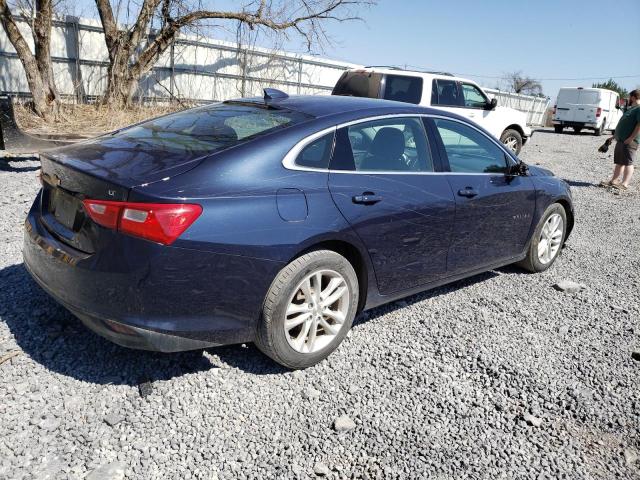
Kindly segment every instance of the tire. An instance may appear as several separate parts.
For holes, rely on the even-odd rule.
[[[535,273],[544,271],[551,267],[561,252],[566,237],[567,227],[567,219],[566,212],[563,206],[555,202],[547,208],[536,228],[530,242],[526,257],[517,264],[527,270]],[[559,237],[554,237],[559,242],[551,258],[541,258],[540,252],[541,248],[545,251],[544,247],[540,247],[540,243],[543,239],[543,229],[552,217],[556,218],[558,215],[563,224],[561,224],[562,230]]]
[[[265,298],[261,319],[257,331],[255,343],[262,352],[278,363],[290,369],[303,369],[319,363],[330,355],[340,344],[350,329],[357,310],[359,293],[358,279],[353,267],[344,257],[333,251],[327,250],[316,250],[301,256],[290,263],[281,270],[273,281]],[[320,303],[315,295],[315,279],[319,272],[321,276],[321,292],[328,291],[325,300],[343,291],[342,286],[347,287],[343,294],[330,307],[331,312],[344,318],[341,324],[335,317],[324,313],[327,309],[321,310]],[[311,315],[310,319],[287,329],[285,325],[286,319],[292,325],[304,315]],[[331,282],[338,286],[340,280],[344,283],[330,292]],[[334,327],[331,332],[320,323],[323,322],[329,328]],[[312,337],[311,333],[315,327],[316,335]],[[304,294],[305,286],[310,298]],[[292,307],[292,313],[287,314],[287,310]],[[308,334],[302,332],[306,326]]]
[[[582,130],[582,127],[573,127],[574,132],[575,134],[579,134]]]
[[[604,118],[602,123],[600,127],[594,131],[594,135],[596,136],[600,136],[604,133],[606,122],[606,118]]]
[[[517,155],[519,154],[522,148],[523,142],[522,136],[517,130],[513,129],[507,129],[501,134],[500,140],[506,147],[512,151]]]
[[[561,125],[554,125],[554,131],[559,134],[563,133],[563,126]]]

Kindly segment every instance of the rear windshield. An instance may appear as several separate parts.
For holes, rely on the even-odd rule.
[[[149,121],[116,133],[111,138],[120,145],[122,141],[133,144],[142,149],[146,147],[168,151],[174,153],[204,154],[218,151],[257,137],[308,120],[310,116],[299,112],[269,108],[265,106],[228,103],[222,103],[180,112]],[[105,139],[102,143],[108,145],[110,139]]]
[[[331,95],[337,95],[361,97],[375,98],[379,98],[380,86],[382,75],[377,73],[369,72],[345,72],[338,81],[333,90]]]

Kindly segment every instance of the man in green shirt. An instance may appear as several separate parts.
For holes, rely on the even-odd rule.
[[[614,152],[614,171],[611,179],[600,184],[604,186],[610,186],[625,191],[628,187],[634,172],[634,167],[633,163],[635,159],[640,141],[640,88],[630,92],[627,109],[618,123],[613,136],[609,141],[616,140],[616,146]],[[619,183],[618,180],[622,175],[622,179]]]

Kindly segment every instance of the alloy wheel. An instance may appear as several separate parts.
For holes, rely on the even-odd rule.
[[[300,353],[313,353],[323,349],[338,335],[346,319],[350,303],[350,292],[344,277],[336,271],[323,269],[315,271],[309,274],[299,283],[289,301],[285,315],[284,328],[288,344],[296,351]]]
[[[538,244],[538,258],[541,263],[545,265],[550,263],[556,256],[561,246],[564,230],[564,222],[560,214],[554,213],[546,220],[541,232]]]
[[[513,152],[516,152],[517,150],[518,145],[518,141],[515,137],[511,135],[504,139],[503,143],[507,148]]]

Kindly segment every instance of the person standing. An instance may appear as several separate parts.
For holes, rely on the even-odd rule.
[[[627,109],[619,121],[615,130],[614,134],[608,141],[616,140],[616,145],[614,151],[614,169],[612,178],[606,181],[601,182],[601,186],[609,186],[622,190],[627,190],[634,172],[634,162],[640,141],[640,89],[636,89],[630,92]],[[617,181],[622,177],[620,182]]]

